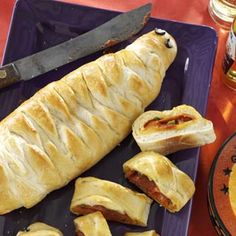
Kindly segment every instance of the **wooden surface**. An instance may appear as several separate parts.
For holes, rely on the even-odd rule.
[[[227,88],[222,82],[221,77],[221,66],[225,48],[225,43],[228,32],[218,27],[209,16],[207,8],[208,6],[208,0],[180,0],[177,5],[175,0],[152,0],[153,5],[152,16],[154,17],[174,20],[191,23],[211,26],[216,29],[219,38],[216,59],[214,67],[213,76],[208,103],[207,114],[207,118],[213,121],[217,137],[217,139],[214,144],[207,145],[201,149],[201,153],[196,186],[196,192],[194,196],[192,213],[189,228],[189,236],[210,235],[216,235],[216,234],[211,224],[207,207],[207,186],[209,170],[213,159],[218,149],[226,138],[235,131],[236,120],[234,116],[236,109],[236,93]],[[137,1],[125,0],[114,1],[108,0],[98,1],[92,0],[64,0],[66,1],[94,7],[116,10],[126,11],[148,2],[144,0],[135,0]],[[1,31],[0,36],[0,59],[2,58],[11,16],[15,0],[0,0],[0,27]]]

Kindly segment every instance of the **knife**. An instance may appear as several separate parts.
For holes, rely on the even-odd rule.
[[[20,81],[26,81],[66,64],[93,53],[116,44],[129,38],[139,32],[148,21],[151,11],[151,3],[149,3],[133,10],[119,15],[98,27],[92,30],[65,42],[34,54],[15,61],[0,67],[0,89]]]

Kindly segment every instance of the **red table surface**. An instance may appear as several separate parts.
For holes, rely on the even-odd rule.
[[[228,32],[218,27],[209,16],[208,11],[208,0],[183,0],[179,1],[175,0],[153,0],[152,3],[153,4],[152,15],[154,17],[211,26],[215,28],[219,36],[218,46],[209,97],[206,117],[213,121],[217,137],[217,140],[212,144],[202,147],[201,152],[196,185],[196,192],[193,199],[193,205],[188,235],[192,236],[207,235],[217,235],[210,221],[207,205],[207,186],[209,171],[212,161],[215,156],[217,151],[225,139],[235,131],[236,120],[233,116],[236,111],[236,93],[227,88],[222,82],[221,77],[221,66],[225,48],[225,43]],[[120,0],[116,1],[106,0],[101,1],[89,0],[63,0],[84,5],[113,10],[126,11],[134,8],[147,2],[146,0],[138,0],[134,1],[130,0]],[[2,57],[6,41],[12,12],[15,0],[0,0],[0,60]]]

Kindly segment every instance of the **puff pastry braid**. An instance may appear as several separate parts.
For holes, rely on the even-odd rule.
[[[92,177],[86,177],[84,178],[77,178],[75,185],[75,189],[70,208],[72,212],[79,215],[83,214],[84,215],[92,212],[99,211],[103,214],[106,219],[109,220],[123,223],[135,225],[146,226],[149,213],[150,207],[152,200],[144,194],[133,191],[123,186],[113,182]]]
[[[59,230],[55,228],[44,223],[38,222],[36,222],[27,227],[27,229],[23,231],[19,231],[16,236],[63,236],[62,232]]]
[[[63,186],[95,164],[125,138],[131,130],[131,126],[136,117],[142,113],[145,107],[155,99],[159,92],[165,72],[176,56],[176,45],[174,40],[167,32],[161,35],[152,31],[142,36],[126,48],[113,54],[108,54],[77,69],[58,81],[51,83],[39,91],[31,98],[21,105],[0,123],[0,214],[4,214],[22,206],[29,208],[41,201],[48,193]],[[171,43],[171,47],[167,46],[167,41]]]
[[[180,170],[166,157],[154,152],[142,152],[138,154],[123,164],[123,168],[126,178],[127,178],[138,187],[143,190],[146,194],[160,204],[171,212],[176,212],[180,210],[190,199],[193,195],[195,191],[194,183],[190,177],[186,174]]]

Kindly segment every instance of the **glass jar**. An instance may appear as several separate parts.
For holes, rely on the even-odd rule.
[[[236,91],[236,47],[236,18],[235,18],[231,26],[231,30],[230,30],[226,44],[226,50],[225,55],[223,61],[223,81],[227,86]]]

